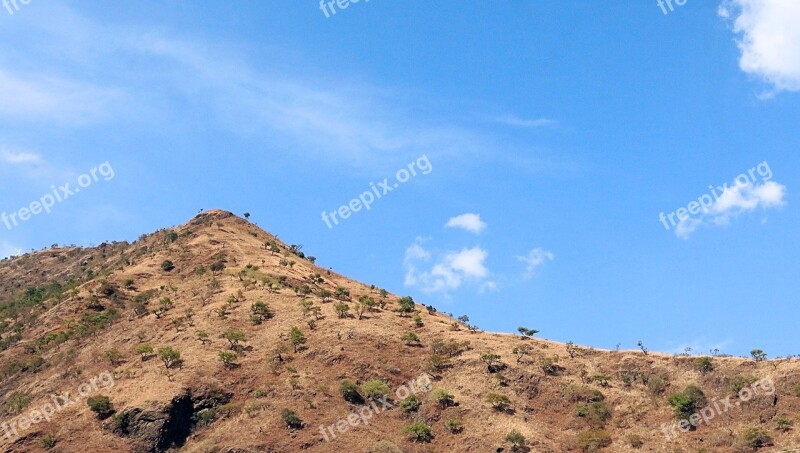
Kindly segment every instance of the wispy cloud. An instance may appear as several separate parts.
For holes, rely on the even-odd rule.
[[[22,164],[40,164],[44,162],[42,158],[38,154],[27,151],[17,150],[0,147],[0,162],[11,165]]]
[[[117,91],[40,73],[21,74],[0,68],[0,84],[3,88],[0,92],[0,115],[9,117],[15,120],[48,120],[66,123],[79,124],[97,120],[107,112],[112,101],[121,99],[121,94]]]
[[[698,228],[705,226],[722,226],[729,225],[733,219],[745,213],[749,213],[759,208],[765,210],[785,205],[786,186],[773,181],[767,181],[760,184],[755,184],[751,182],[743,183],[739,181],[734,186],[725,188],[707,211],[702,211],[695,217],[687,217],[680,221],[675,230],[675,235],[687,240]]]
[[[0,241],[0,259],[6,258],[12,256],[19,256],[23,254],[23,252],[21,248],[15,245],[13,245],[8,242],[4,240],[5,241]]]
[[[447,228],[459,228],[477,234],[479,234],[487,228],[487,224],[482,221],[479,214],[467,213],[449,219],[445,226]]]
[[[517,259],[526,264],[525,275],[526,278],[531,278],[535,275],[536,269],[543,265],[548,261],[552,261],[556,258],[554,254],[541,248],[535,248],[529,252],[527,256],[518,256]]]
[[[499,123],[517,127],[530,128],[537,128],[549,126],[556,124],[555,120],[545,118],[529,119],[525,119],[510,115],[498,117],[494,120]]]
[[[733,31],[739,35],[738,45],[741,52],[740,67],[745,73],[758,77],[774,86],[774,91],[765,93],[765,98],[774,95],[776,91],[800,91],[800,24],[800,2],[793,0],[724,0],[719,9],[719,16],[732,21]]]

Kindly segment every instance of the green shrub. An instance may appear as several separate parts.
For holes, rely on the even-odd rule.
[[[114,412],[113,404],[112,404],[107,396],[98,395],[87,399],[87,403],[90,409],[97,414],[98,418],[102,420],[107,418],[113,414]]]
[[[232,368],[237,358],[236,354],[230,351],[220,351],[218,355],[220,360],[225,368]]]
[[[744,388],[749,386],[758,381],[758,378],[739,376],[733,380],[731,385],[731,389],[733,393],[738,395]]]
[[[400,408],[407,412],[414,412],[418,410],[421,405],[421,403],[418,398],[414,395],[410,395],[399,403]]]
[[[340,384],[340,391],[342,395],[345,400],[354,404],[360,404],[364,402],[363,398],[359,392],[358,387],[354,381],[348,380],[343,380]]]
[[[522,433],[517,430],[511,430],[506,436],[505,440],[512,445],[512,451],[516,451],[524,446],[526,441],[525,437]]]
[[[283,409],[281,416],[284,422],[288,428],[293,429],[298,429],[302,428],[303,423],[297,413],[291,410],[287,409]]]
[[[450,406],[454,405],[455,401],[454,400],[454,395],[450,394],[450,393],[443,389],[438,389],[433,391],[432,396],[437,403],[441,408],[446,408]]]
[[[501,412],[507,411],[511,407],[511,403],[510,399],[506,396],[501,394],[495,393],[489,393],[486,398],[486,401],[491,404],[494,409]]]
[[[169,260],[166,260],[162,262],[161,267],[165,272],[170,272],[175,269],[175,266],[173,262]]]
[[[690,417],[707,404],[707,400],[702,390],[695,386],[689,386],[682,392],[671,395],[668,399],[668,403],[673,407],[676,418],[682,421],[689,421]]]
[[[709,357],[701,357],[694,360],[694,368],[702,374],[706,374],[714,370],[713,358]]]
[[[361,389],[363,393],[366,398],[374,400],[378,400],[388,395],[391,391],[389,385],[380,380],[374,379],[366,382],[362,384]]]
[[[162,361],[166,369],[169,369],[180,361],[180,352],[176,350],[171,347],[163,347],[158,350],[159,357]]]
[[[31,403],[32,400],[31,395],[25,392],[20,392],[18,391],[11,394],[8,399],[5,403],[5,410],[8,415],[16,415],[20,413]]]
[[[403,450],[401,449],[395,444],[387,440],[382,440],[377,442],[376,442],[365,450],[365,453],[403,453]]]
[[[764,447],[772,444],[772,438],[765,430],[758,428],[750,428],[743,432],[739,439],[740,443],[749,448],[756,449]]]
[[[602,392],[598,390],[584,385],[575,384],[571,384],[564,389],[565,396],[571,401],[576,402],[590,403],[603,401],[605,398]]]
[[[664,393],[669,385],[669,381],[664,377],[651,377],[647,380],[646,385],[651,394],[656,395],[660,395]]]
[[[125,411],[126,412],[119,413],[113,416],[113,432],[125,435],[129,433],[129,428],[131,420],[131,412]]]
[[[612,442],[611,437],[604,429],[590,429],[581,432],[578,437],[577,444],[583,451],[592,452],[598,451],[600,449],[609,446]]]
[[[403,432],[410,435],[415,441],[420,442],[430,442],[433,437],[431,427],[426,424],[422,422],[416,422],[409,425],[404,428]]]
[[[447,419],[444,425],[447,430],[454,434],[460,433],[463,429],[463,422],[459,419]]]
[[[40,445],[45,449],[49,450],[55,447],[56,443],[56,436],[53,434],[48,434],[44,436],[39,440]]]
[[[594,402],[589,404],[579,403],[576,407],[576,415],[585,419],[590,427],[598,428],[604,426],[606,421],[611,418],[611,414],[604,402]]]
[[[217,414],[215,409],[211,408],[206,408],[208,409],[203,409],[193,414],[192,421],[198,426],[203,426],[210,425],[216,418]]]

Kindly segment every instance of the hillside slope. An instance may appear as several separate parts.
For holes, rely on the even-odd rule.
[[[574,451],[725,452],[800,446],[800,437],[791,426],[800,408],[800,368],[796,359],[762,361],[725,357],[706,359],[629,351],[604,351],[513,335],[479,332],[441,313],[319,267],[299,251],[231,213],[207,210],[182,226],[148,235],[133,243],[104,244],[94,249],[55,248],[0,262],[0,424],[0,447],[4,451],[38,451],[335,452],[484,452],[507,451],[559,452]],[[706,418],[688,432],[667,427],[678,421],[669,399],[690,415],[694,405]],[[525,438],[525,446],[514,447],[506,438],[515,429]],[[403,429],[416,422],[421,440],[410,437]],[[350,380],[356,387],[343,397],[341,382]],[[408,399],[401,408],[400,401],[413,393],[418,398],[418,408]],[[296,414],[302,427],[288,428]],[[431,428],[432,439],[426,439],[424,424]],[[95,411],[86,402],[92,397]]]

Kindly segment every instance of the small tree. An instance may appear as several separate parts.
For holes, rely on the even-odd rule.
[[[223,363],[224,367],[229,369],[233,367],[236,359],[237,359],[237,355],[235,353],[228,351],[219,351],[219,360]]]
[[[397,311],[399,312],[401,316],[405,316],[415,311],[415,304],[412,297],[408,296],[401,298],[398,302],[399,306]]]
[[[648,355],[648,350],[644,345],[642,340],[639,340],[637,344],[637,345],[642,351],[644,355]]]
[[[240,331],[228,330],[223,334],[223,338],[229,341],[230,349],[233,350],[237,350],[240,348],[239,341],[245,341],[246,337],[244,333]]]
[[[209,334],[205,331],[200,330],[202,331],[198,331],[196,335],[197,339],[201,341],[201,344],[205,344],[210,341],[209,338]]]
[[[497,368],[501,362],[501,356],[497,354],[493,353],[485,353],[480,355],[480,360],[486,363],[487,367],[490,372],[494,372]]]
[[[346,318],[347,314],[350,309],[349,305],[343,302],[339,302],[334,305],[334,307],[339,316],[339,318]]]
[[[162,262],[161,267],[165,272],[170,272],[174,270],[175,266],[173,262],[169,260],[166,260]]]
[[[269,319],[273,316],[268,305],[264,301],[259,300],[252,304],[251,309],[252,314],[260,321],[264,320]]]
[[[152,346],[150,345],[144,344],[146,345],[141,345],[137,347],[135,351],[136,353],[141,355],[141,360],[144,361],[151,355],[153,354],[154,350]]]
[[[523,337],[531,337],[538,333],[540,331],[533,329],[529,329],[522,326],[518,328],[518,330]]]
[[[517,358],[517,363],[521,363],[523,360],[523,358],[531,353],[531,348],[528,346],[518,346],[520,347],[515,347],[512,351],[512,352]]]
[[[763,350],[759,349],[753,349],[750,353],[752,357],[756,362],[760,362],[766,360],[767,356],[767,355]]]
[[[290,334],[291,342],[293,346],[295,354],[298,350],[298,347],[306,343],[307,341],[306,337],[300,329],[296,327],[292,327]]]
[[[180,352],[176,350],[171,347],[163,347],[158,350],[159,357],[164,364],[166,369],[169,369],[177,363],[180,359]]]
[[[406,345],[418,345],[420,344],[420,340],[417,334],[413,332],[407,332],[401,336],[401,340],[405,341]]]
[[[526,442],[526,438],[522,433],[517,430],[513,430],[508,433],[505,440],[512,445],[512,451],[518,451],[524,447]]]
[[[506,396],[501,394],[495,393],[489,393],[486,398],[486,401],[492,405],[493,409],[500,412],[504,412],[508,410],[511,406],[511,400]]]

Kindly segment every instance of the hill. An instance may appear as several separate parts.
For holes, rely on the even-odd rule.
[[[94,248],[56,247],[0,262],[0,447],[4,451],[185,452],[498,452],[502,451],[721,452],[800,447],[800,436],[791,428],[800,408],[800,379],[797,359],[761,360],[727,357],[691,357],[632,351],[607,351],[516,335],[482,332],[437,310],[316,266],[312,257],[227,211],[205,211],[184,225],[147,235],[132,243],[106,243]],[[698,426],[683,430],[678,426],[680,413]],[[686,314],[676,313],[672,322],[697,322]]]

